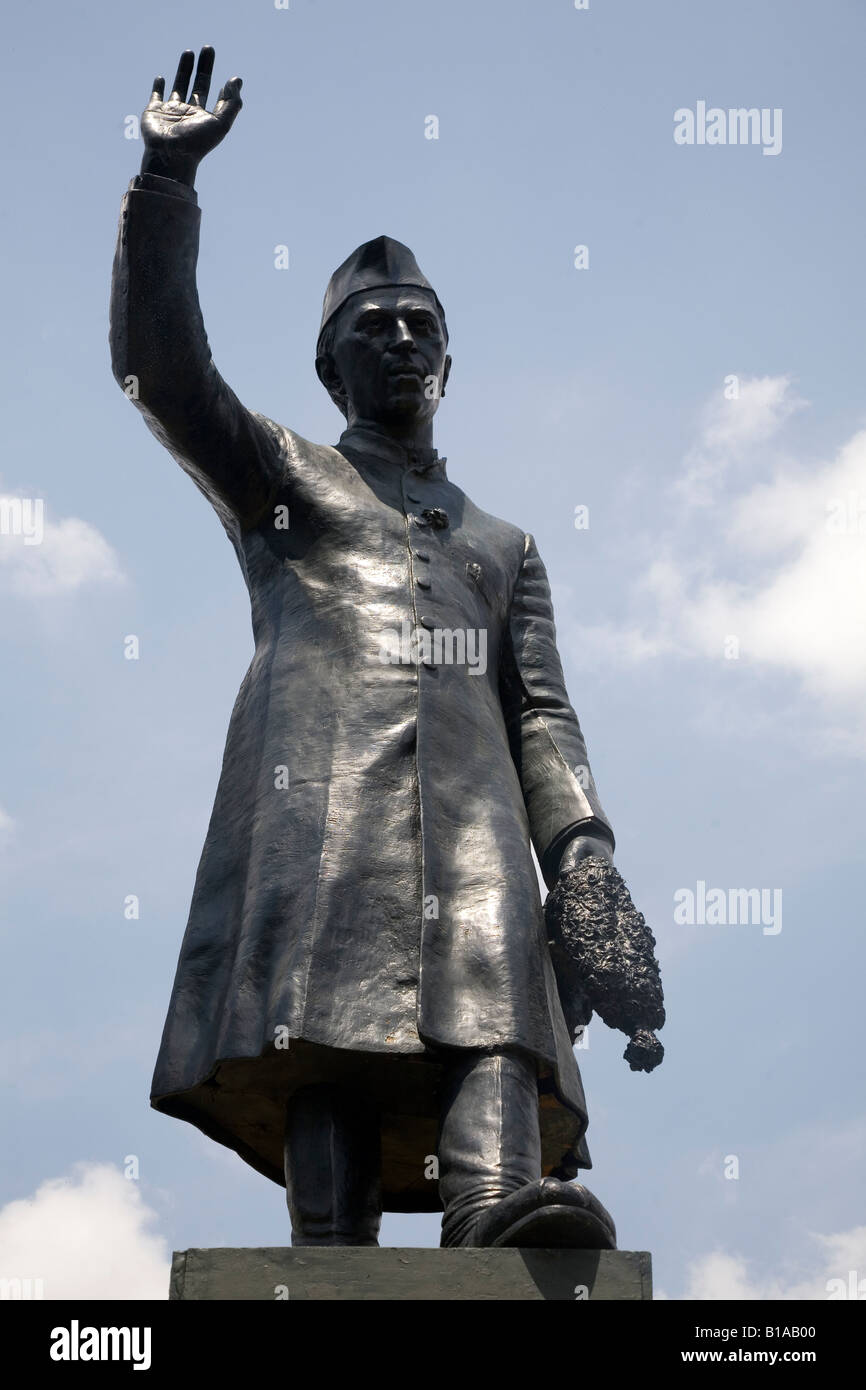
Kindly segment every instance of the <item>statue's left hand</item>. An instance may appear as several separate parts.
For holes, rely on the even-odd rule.
[[[567,845],[560,860],[558,871],[559,875],[574,869],[583,860],[594,856],[603,858],[612,864],[613,860],[613,852],[607,840],[594,836],[584,835],[573,838]]]
[[[570,867],[562,866],[555,886],[546,901],[546,917],[551,954],[568,1025],[587,1024],[594,1010],[609,1026],[621,1029],[631,1039],[624,1055],[633,1070],[651,1071],[662,1060],[664,1049],[653,1031],[664,1025],[665,1013],[659,967],[654,954],[655,940],[642,914],[636,908],[618,870],[612,865],[610,848],[605,844],[605,854],[581,853],[583,847],[572,841],[566,852],[573,849],[577,862]]]

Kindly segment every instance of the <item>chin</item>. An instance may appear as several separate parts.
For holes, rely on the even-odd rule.
[[[378,417],[383,423],[398,423],[403,425],[415,423],[420,425],[426,421],[428,414],[417,400],[407,400],[403,401],[391,401],[380,410]]]

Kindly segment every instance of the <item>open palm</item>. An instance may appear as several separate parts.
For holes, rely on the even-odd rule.
[[[198,163],[227,135],[242,105],[240,96],[241,78],[229,79],[221,90],[212,112],[206,109],[215,55],[212,47],[202,47],[194,80],[188,101],[187,96],[196,56],[190,49],[182,54],[168,100],[164,99],[165,83],[162,77],[154,79],[152,96],[142,116],[141,131],[145,146],[143,171],[179,178],[191,183]]]

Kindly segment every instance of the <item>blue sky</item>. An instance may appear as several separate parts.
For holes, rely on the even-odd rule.
[[[454,365],[435,440],[454,478],[478,504],[534,533],[553,585],[561,654],[604,804],[618,832],[617,862],[657,936],[668,1006],[665,1065],[650,1076],[632,1074],[620,1057],[626,1040],[595,1021],[580,1060],[590,1106],[591,1186],[616,1218],[622,1247],[652,1250],[657,1288],[670,1297],[826,1297],[826,1280],[866,1269],[862,886],[866,678],[864,365],[862,7],[844,0],[729,0],[723,7],[680,3],[457,0],[291,0],[290,6],[154,0],[148,6],[75,8],[51,1],[7,19],[8,103],[19,125],[1,154],[10,197],[2,213],[4,322],[0,367],[4,428],[0,496],[45,500],[42,545],[0,534],[3,755],[0,801],[4,978],[0,1054],[7,1137],[0,1153],[0,1274],[45,1276],[47,1295],[102,1293],[109,1246],[114,1291],[160,1296],[171,1248],[289,1243],[283,1192],[189,1127],[148,1110],[149,1084],[234,696],[252,653],[247,592],[219,522],[112,382],[107,351],[108,288],[119,202],[143,149],[125,134],[159,71],[171,80],[182,47],[216,46],[215,87],[239,72],[245,105],[227,140],[200,168],[200,293],[214,358],[243,401],[314,440],[334,443],[343,425],[312,370],[322,293],[330,273],[358,243],[384,232],[410,244],[446,307]],[[782,109],[782,150],[674,143],[674,111],[698,105]],[[781,890],[783,926],[677,924],[673,895],[698,886]],[[386,1217],[384,1241],[437,1244],[435,1217]],[[126,635],[139,636],[140,660],[123,659]],[[126,895],[140,896],[140,919],[124,920]],[[274,247],[289,246],[290,269],[274,269]],[[575,269],[575,246],[588,246],[589,268]],[[424,138],[427,116],[438,116],[439,139]]]

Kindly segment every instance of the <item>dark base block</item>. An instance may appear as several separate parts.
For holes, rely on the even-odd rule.
[[[363,1247],[286,1248],[241,1249],[228,1248],[194,1249],[174,1253],[169,1297],[173,1300],[242,1300],[246,1301],[373,1300],[594,1300],[636,1301],[652,1299],[651,1258],[649,1252],[492,1249],[387,1248]]]

